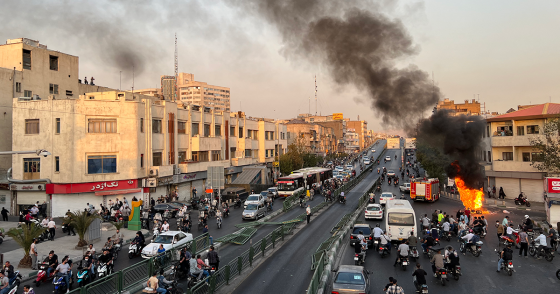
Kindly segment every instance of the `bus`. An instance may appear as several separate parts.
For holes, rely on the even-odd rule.
[[[294,171],[293,173],[300,173],[304,175],[305,177],[305,184],[309,186],[310,189],[312,184],[318,184],[322,185],[323,184],[325,180],[331,179],[333,176],[333,172],[332,170],[328,168],[316,167],[310,167]]]
[[[413,209],[408,200],[403,200],[398,199],[394,200],[388,200],[385,207],[385,227],[391,241],[402,241],[408,239],[410,232],[415,232],[416,235],[415,229],[417,224],[414,210]]]
[[[278,178],[277,184],[278,190],[278,197],[288,197],[300,191],[304,191],[304,174],[300,173],[293,173],[287,176]]]

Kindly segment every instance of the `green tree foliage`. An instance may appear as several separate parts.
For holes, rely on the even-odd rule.
[[[445,173],[445,167],[451,163],[451,160],[446,156],[438,149],[427,145],[421,142],[417,141],[417,160],[419,161],[430,177],[437,177],[441,183],[445,183],[446,174]]]
[[[548,120],[544,125],[543,128],[542,136],[536,136],[530,139],[530,142],[534,152],[540,155],[538,156],[532,156],[532,161],[531,165],[542,172],[553,173],[560,173],[560,116]]]
[[[78,247],[82,247],[86,245],[85,236],[91,223],[96,219],[101,218],[98,214],[90,214],[86,211],[74,211],[76,212],[71,212],[67,215],[70,219],[70,224],[74,226],[75,230],[79,237]]]
[[[18,267],[31,267],[32,260],[30,256],[30,248],[32,243],[34,239],[40,236],[46,229],[32,224],[33,225],[22,225],[21,229],[11,228],[5,235],[12,237],[16,243],[20,245],[24,251],[24,257],[20,261]]]
[[[323,162],[323,157],[310,153],[306,148],[302,138],[300,138],[288,146],[286,153],[281,156],[279,160],[280,166],[280,170],[282,174],[287,175],[296,170],[306,167],[313,167]]]

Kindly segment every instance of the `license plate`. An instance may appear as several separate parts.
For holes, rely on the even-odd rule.
[[[375,241],[375,244],[378,244],[378,241]]]
[[[427,294],[428,292],[428,290],[422,290],[422,294]]]
[[[513,265],[508,265],[508,268],[513,268]]]
[[[403,262],[403,265],[408,265],[408,262]]]
[[[358,258],[359,257],[354,257],[354,261],[355,259],[357,262]]]
[[[443,278],[446,278],[447,276],[445,274],[440,276]]]

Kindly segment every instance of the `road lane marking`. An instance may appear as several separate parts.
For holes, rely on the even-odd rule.
[[[497,288],[493,281],[489,278],[491,277],[486,276],[485,277],[489,282],[493,288]]]

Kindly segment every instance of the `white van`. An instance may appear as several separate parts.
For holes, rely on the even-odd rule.
[[[398,199],[396,200],[387,200],[385,208],[385,227],[389,236],[392,241],[405,240],[410,236],[410,232],[414,232],[417,237],[417,227],[415,213],[408,200],[402,200]]]

